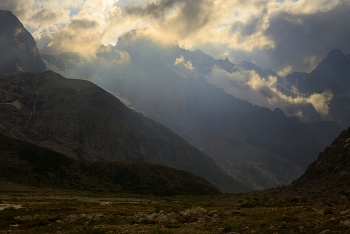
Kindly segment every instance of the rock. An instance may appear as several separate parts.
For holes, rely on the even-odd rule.
[[[113,203],[109,202],[103,202],[99,204],[102,206],[111,205]]]
[[[147,216],[148,223],[155,223],[157,221],[158,215],[157,213],[153,213]]]
[[[346,226],[350,226],[350,221],[348,220],[344,221],[340,221],[339,224],[342,225]]]
[[[138,224],[147,224],[148,222],[149,221],[145,218],[140,218],[135,222]]]
[[[170,213],[167,215],[169,220],[173,219],[177,219],[178,217],[179,216],[175,213],[173,212],[171,213]]]
[[[170,219],[169,223],[174,224],[178,223],[178,220],[173,218],[171,219]]]
[[[137,220],[141,218],[146,218],[146,214],[145,214],[141,212],[138,213],[134,215],[134,219]]]
[[[220,213],[216,210],[213,210],[208,212],[208,216],[212,216],[216,214],[218,215]]]
[[[192,212],[196,215],[206,215],[207,213],[207,212],[204,208],[198,207]]]
[[[218,214],[214,214],[212,217],[212,218],[217,219],[219,219],[220,218]]]
[[[54,223],[60,224],[64,224],[65,223],[61,220],[58,220]]]
[[[27,216],[22,216],[20,220],[23,221],[28,221],[32,220],[32,217],[29,215],[25,215]]]
[[[350,212],[348,211],[343,211],[339,214],[342,215],[346,215]]]
[[[330,233],[332,231],[330,230],[325,230],[323,231],[322,231],[318,234],[323,234]]]
[[[73,214],[68,216],[64,219],[68,222],[74,222],[78,220],[80,218],[76,215]]]
[[[160,214],[158,218],[158,224],[163,224],[168,222],[169,221],[168,216],[164,214]]]
[[[99,220],[105,218],[104,214],[100,213],[99,213],[94,216],[94,220]]]

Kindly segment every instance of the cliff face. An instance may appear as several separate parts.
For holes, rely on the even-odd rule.
[[[0,59],[0,76],[17,72],[42,72],[46,70],[46,66],[39,55],[37,46],[35,41],[31,34],[24,28],[23,24],[19,21],[17,17],[13,15],[10,11],[4,11],[0,10],[0,52],[1,50]]]

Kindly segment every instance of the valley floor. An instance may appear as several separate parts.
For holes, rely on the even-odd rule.
[[[152,195],[139,195],[123,193],[118,194],[46,189],[41,189],[2,182],[0,186],[0,233],[140,233],[163,234],[190,233],[328,233],[350,233],[350,207],[347,196],[340,194],[336,194],[329,198],[325,198],[319,193],[313,193],[308,196],[288,196],[284,189],[278,189],[242,194],[226,194],[206,196],[190,196],[156,197]]]

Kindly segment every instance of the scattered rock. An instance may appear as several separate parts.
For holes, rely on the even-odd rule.
[[[194,210],[194,214],[199,215],[206,215],[207,213],[207,212],[204,208],[198,207]]]
[[[109,202],[103,202],[99,204],[102,206],[111,205],[113,203]]]
[[[348,211],[343,211],[339,214],[342,215],[346,215],[350,212]]]
[[[342,225],[346,226],[350,226],[350,221],[348,220],[344,220],[346,221],[340,221],[339,224]]]
[[[136,222],[136,223],[141,224],[147,224],[148,222],[146,218],[139,218]]]
[[[157,213],[153,213],[147,216],[148,223],[152,223],[151,224],[156,222],[158,217],[158,214]]]
[[[208,212],[208,216],[212,216],[211,217],[215,215],[216,214],[217,215],[220,213],[216,210],[213,210]]]

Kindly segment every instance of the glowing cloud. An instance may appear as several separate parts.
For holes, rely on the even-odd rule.
[[[288,115],[295,115],[303,118],[303,114],[300,109],[301,106],[311,104],[317,112],[323,116],[327,115],[329,111],[329,104],[333,97],[332,93],[330,91],[326,91],[320,94],[313,94],[309,96],[304,96],[299,93],[297,89],[293,87],[292,92],[293,96],[289,96],[281,92],[277,87],[278,80],[277,77],[271,76],[264,78],[260,76],[254,71],[239,70],[233,73],[229,73],[221,68],[214,67],[210,75],[206,77],[208,82],[216,85],[221,88],[227,93],[256,105],[263,106],[273,109],[280,108]]]

